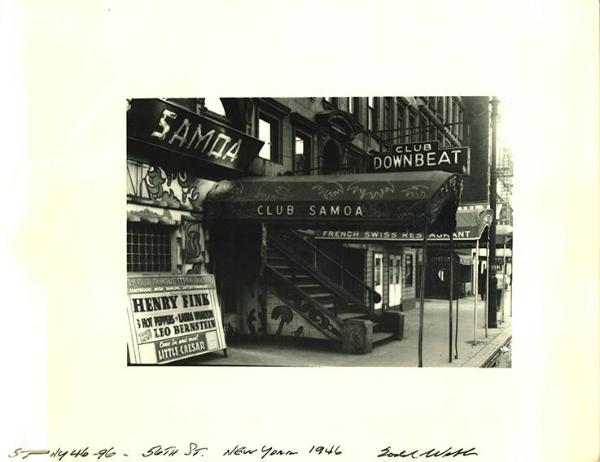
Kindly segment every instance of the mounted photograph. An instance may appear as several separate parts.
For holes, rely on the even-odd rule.
[[[216,98],[134,98],[127,100],[126,180],[128,365],[213,366],[428,367],[511,368],[513,244],[513,154],[503,135],[502,117],[510,111],[497,96],[380,96],[372,97]]]

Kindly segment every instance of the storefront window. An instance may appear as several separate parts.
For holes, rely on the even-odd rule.
[[[168,226],[143,222],[127,222],[127,272],[171,272],[172,268],[172,244],[171,240],[172,232],[172,228]]]
[[[405,286],[410,287],[413,285],[413,255],[409,254],[408,253],[405,257],[405,278],[404,282]]]

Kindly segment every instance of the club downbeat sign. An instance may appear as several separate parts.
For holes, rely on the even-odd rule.
[[[158,276],[133,275],[128,277],[128,311],[130,330],[128,345],[131,364],[162,364],[197,355],[219,350],[225,350],[226,346],[214,279],[214,275]]]
[[[438,170],[469,175],[470,173],[470,147],[440,147],[438,141],[427,141],[429,142],[411,143],[393,145],[390,153],[381,153],[371,157],[369,165],[369,173],[387,172],[426,171]]]

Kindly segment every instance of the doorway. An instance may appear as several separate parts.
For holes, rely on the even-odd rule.
[[[383,300],[383,253],[374,253],[373,279],[374,283],[374,290],[381,295],[380,301],[374,305],[374,309],[381,309]]]
[[[401,303],[402,299],[402,259],[401,255],[391,254],[389,264],[390,271],[389,284],[389,307],[399,307]]]

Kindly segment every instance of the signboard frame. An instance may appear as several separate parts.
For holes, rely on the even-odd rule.
[[[222,315],[216,291],[214,275],[210,274],[179,275],[170,273],[130,273],[127,279],[127,307],[129,330],[127,342],[130,364],[161,365],[211,352],[222,351],[227,357],[227,348],[222,321]]]
[[[445,146],[439,147],[438,141],[426,141],[428,142],[411,143],[392,145],[390,152],[376,154],[370,157],[368,165],[369,173],[403,172],[416,171],[429,171],[438,170],[470,176],[470,146]]]

